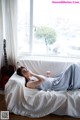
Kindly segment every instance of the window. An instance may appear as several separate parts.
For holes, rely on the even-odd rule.
[[[55,1],[49,0],[18,0],[18,51],[19,49],[18,54],[21,55],[42,55],[53,56],[70,57],[74,57],[79,58],[80,56],[80,16],[79,18],[80,12],[80,4],[78,0],[76,3],[76,0],[74,2],[74,4],[71,0],[70,3],[56,3]],[[59,0],[58,0],[59,2],[61,1]]]
[[[29,33],[30,23],[30,0],[18,0],[18,54],[20,55],[26,52],[26,53],[30,53],[29,52],[30,43],[29,36],[30,31]]]

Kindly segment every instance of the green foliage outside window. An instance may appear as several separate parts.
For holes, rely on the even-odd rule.
[[[35,36],[38,38],[43,38],[45,41],[46,46],[49,45],[53,44],[56,40],[56,33],[54,29],[53,28],[45,27],[38,27],[37,29],[36,27]]]

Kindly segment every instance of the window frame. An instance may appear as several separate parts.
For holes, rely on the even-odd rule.
[[[30,21],[30,22],[29,26],[30,24],[29,31],[29,52],[25,52],[24,51],[23,56],[27,55],[30,56],[39,56],[37,57],[41,56],[39,57],[43,56],[41,57],[45,56],[48,56],[49,57],[48,53],[47,55],[35,55],[32,53],[33,47],[33,26],[34,28],[33,24],[33,20],[34,8],[34,0],[30,0],[30,19],[29,17]],[[55,58],[54,57],[58,58],[56,57],[61,58],[69,58],[74,59],[72,58],[76,59],[80,59],[79,58],[75,57],[70,56],[72,57],[66,56],[68,57],[64,56],[57,56],[53,55],[51,57]]]
[[[30,26],[29,30],[30,28],[29,33],[29,54],[32,54],[32,48],[33,44],[32,46],[33,40],[33,0],[30,0]]]

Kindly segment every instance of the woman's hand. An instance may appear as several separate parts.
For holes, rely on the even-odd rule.
[[[28,72],[30,73],[27,73],[31,76],[33,76],[34,73],[30,70]]]
[[[47,78],[48,77],[52,76],[51,75],[51,71],[46,71]]]

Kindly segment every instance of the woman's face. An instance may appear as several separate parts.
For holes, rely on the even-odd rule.
[[[29,71],[25,68],[21,68],[23,69],[21,71],[23,76],[29,80],[30,75]]]

